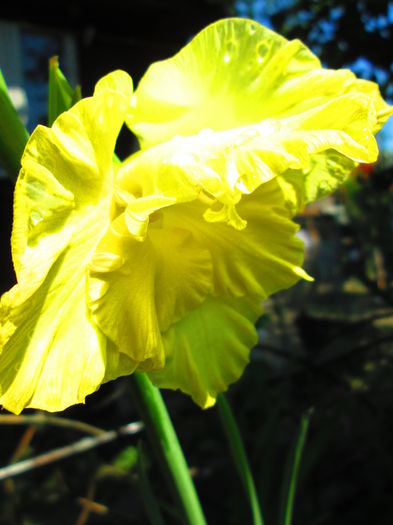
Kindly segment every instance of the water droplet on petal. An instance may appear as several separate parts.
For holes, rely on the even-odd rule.
[[[249,29],[249,34],[252,35],[256,32],[256,28],[257,28],[256,24],[252,24],[254,23],[250,24]]]
[[[29,218],[30,225],[29,223],[29,229],[31,230],[37,226],[40,222],[44,220],[44,216],[40,211],[36,209],[37,210],[32,210],[32,211]]]
[[[259,43],[256,49],[258,63],[262,63],[268,54],[270,50],[270,49],[269,45],[264,42],[260,42],[262,43]]]
[[[225,47],[224,62],[227,63],[233,58],[234,53],[235,53],[237,48],[237,44],[233,41],[229,41],[226,45]]]

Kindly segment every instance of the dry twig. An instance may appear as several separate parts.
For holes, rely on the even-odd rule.
[[[122,435],[132,435],[140,432],[143,428],[143,422],[134,422],[121,427],[117,430],[107,431],[97,435],[83,438],[69,445],[52,450],[48,452],[23,461],[0,468],[0,481],[12,477],[19,475],[37,468],[86,451],[115,440]]]

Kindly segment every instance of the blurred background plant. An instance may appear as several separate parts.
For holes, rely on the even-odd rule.
[[[388,124],[379,138],[381,154],[378,164],[358,167],[338,195],[310,206],[298,219],[307,248],[306,269],[316,278],[314,283],[302,283],[273,297],[265,306],[265,314],[259,323],[260,343],[252,354],[252,362],[241,381],[230,388],[229,396],[247,451],[266,525],[290,525],[285,510],[293,464],[293,452],[299,444],[299,424],[311,405],[314,409],[299,471],[292,524],[366,524],[391,525],[393,518],[393,431],[392,427],[393,391],[393,124]],[[79,81],[86,96],[100,76],[118,67],[130,71],[136,83],[151,62],[171,55],[208,23],[227,15],[250,16],[290,38],[300,38],[312,48],[327,67],[351,67],[359,76],[377,81],[385,98],[393,98],[393,3],[381,0],[275,0],[192,0],[185,5],[179,0],[135,0],[129,3],[112,0],[110,12],[107,2],[70,0],[58,11],[39,1],[30,6],[4,5],[0,14],[0,63],[12,97],[30,132],[38,122],[47,123],[48,58],[58,54],[63,70],[73,87]],[[24,474],[1,482],[0,524],[76,524],[181,523],[169,489],[161,475],[141,428],[134,434],[115,431],[106,442],[100,435],[138,419],[127,378],[106,385],[82,406],[76,406],[59,415],[60,421],[27,410],[27,419],[7,420],[5,412],[0,417],[0,465],[4,466],[43,454],[51,454],[44,468],[29,468]],[[217,408],[203,412],[184,395],[167,391],[165,397],[210,524],[253,523],[251,510],[224,439]],[[9,252],[9,239],[12,217],[12,183],[2,176],[0,198],[2,257],[0,263],[1,292],[6,290],[14,280]],[[136,147],[123,136],[118,147],[124,155]],[[90,434],[92,447],[80,453],[80,438]],[[61,448],[68,447],[63,461],[56,461]]]

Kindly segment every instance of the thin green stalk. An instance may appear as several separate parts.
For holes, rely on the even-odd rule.
[[[254,525],[263,525],[263,518],[253,478],[244,447],[238,426],[235,420],[229,404],[222,393],[217,398],[217,406],[222,423],[229,445],[233,460],[240,476],[246,495],[249,500]]]
[[[184,514],[184,525],[206,525],[206,521],[193,483],[178,439],[160,392],[150,381],[144,373],[134,373],[131,377],[131,384],[137,405],[146,428],[147,433],[153,448],[159,459],[165,475],[173,487]]]
[[[144,452],[141,440],[138,445],[138,460],[137,464],[138,468],[139,482],[138,484],[147,516],[151,525],[164,525],[159,506],[150,485],[146,469]]]
[[[301,460],[302,454],[313,409],[311,408],[304,412],[300,423],[299,428],[288,456],[285,468],[281,494],[278,525],[291,525],[296,488]]]

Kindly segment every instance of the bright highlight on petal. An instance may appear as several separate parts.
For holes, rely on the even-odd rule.
[[[15,191],[12,252],[18,284],[2,297],[0,305],[0,403],[17,413],[27,406],[55,411],[82,401],[102,383],[138,370],[147,371],[157,386],[183,390],[205,409],[215,403],[216,396],[241,376],[257,338],[254,325],[261,312],[261,301],[301,279],[312,280],[302,268],[304,252],[293,217],[309,202],[335,191],[356,164],[374,162],[379,154],[374,136],[393,111],[381,97],[376,84],[358,79],[348,70],[326,70],[308,48],[298,40],[291,42],[251,20],[227,19],[207,27],[174,57],[150,66],[133,96],[131,77],[119,70],[99,80],[93,95],[59,116],[50,129],[39,125],[26,146]],[[116,139],[125,121],[140,139],[141,150],[121,162],[115,155]]]

